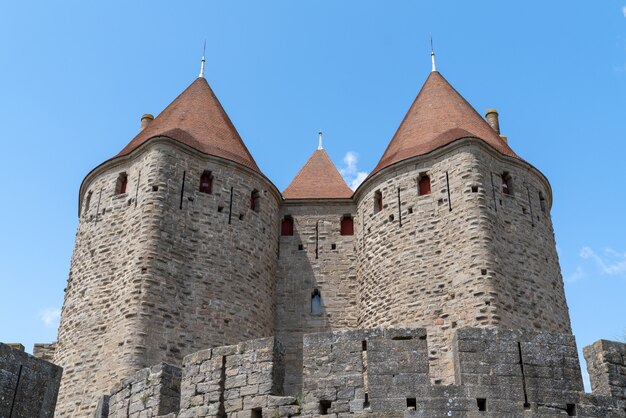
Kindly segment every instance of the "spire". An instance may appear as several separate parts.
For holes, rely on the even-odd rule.
[[[201,63],[201,68],[199,76],[199,78],[204,78],[205,60],[206,41],[206,39],[204,43],[202,58]]]
[[[438,71],[436,70],[435,59],[435,54],[433,44],[432,33],[430,37],[431,51],[432,70],[430,70],[433,72]]]
[[[470,137],[480,139],[504,155],[519,158],[472,106],[457,92],[439,72],[435,71],[430,73],[420,92],[408,111],[380,160],[370,176],[382,169],[391,165],[407,159],[426,154],[460,139]]]
[[[220,157],[243,165],[257,172],[261,173],[252,156],[206,80],[200,76],[169,105],[119,153],[118,156],[126,155],[150,140],[159,137],[168,137],[206,154]]]
[[[351,197],[353,192],[348,186],[324,149],[318,148],[311,156],[286,189],[282,192],[284,199],[347,199]]]
[[[321,150],[323,149],[322,140],[322,136],[323,134],[321,128],[319,132],[318,146],[317,150]]]

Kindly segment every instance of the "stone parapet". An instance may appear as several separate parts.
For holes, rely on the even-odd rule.
[[[587,367],[593,392],[604,395],[626,400],[626,344],[618,342],[604,340],[600,340],[582,349],[587,363]]]
[[[62,368],[46,361],[42,360],[4,344],[0,343],[0,417],[32,417],[49,418],[53,417],[62,373]]]

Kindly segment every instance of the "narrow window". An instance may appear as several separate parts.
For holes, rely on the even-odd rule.
[[[284,219],[282,220],[281,227],[281,235],[284,236],[293,236],[293,218],[289,215],[285,215]]]
[[[539,198],[541,211],[544,213],[546,212],[546,206],[545,197],[544,197],[542,192],[539,192]]]
[[[507,172],[504,172],[501,177],[502,183],[502,190],[503,194],[509,195],[513,195],[512,184],[512,179],[511,175]]]
[[[320,314],[321,312],[321,295],[318,289],[314,289],[314,290],[311,297],[311,313],[314,314]]]
[[[124,172],[119,174],[117,179],[116,184],[115,194],[117,195],[126,193],[126,190],[128,179],[126,172]]]
[[[377,213],[381,211],[383,207],[383,200],[381,191],[377,191],[375,192],[374,201],[374,213]]]
[[[425,173],[421,173],[418,182],[418,191],[420,196],[431,194],[431,184],[430,177]]]
[[[333,402],[325,400],[320,400],[319,411],[321,415],[327,415],[329,414],[329,410],[331,407]]]
[[[485,398],[477,398],[477,406],[479,411],[487,411],[487,403]]]
[[[341,224],[340,231],[341,235],[353,235],[354,233],[353,218],[349,215],[344,215],[341,220]]]
[[[406,399],[407,405],[407,410],[410,410],[415,411],[416,409],[416,398],[408,398]]]
[[[258,191],[257,190],[253,190],[250,195],[250,209],[256,212],[259,212],[260,208],[260,196]]]
[[[213,179],[210,171],[204,171],[202,175],[201,176],[200,181],[199,192],[204,193],[211,194],[212,192],[212,181]]]
[[[262,418],[262,408],[256,408],[251,411],[250,417],[253,418]]]
[[[85,212],[89,210],[91,200],[93,191],[89,191],[86,197],[85,204]]]
[[[566,409],[568,416],[577,416],[576,407],[576,405],[574,404],[566,404]]]

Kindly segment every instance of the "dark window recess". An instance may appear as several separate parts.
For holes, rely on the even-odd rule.
[[[152,187],[152,191],[154,192],[158,191],[159,186],[157,185],[153,185]]]
[[[257,408],[252,410],[251,411],[250,417],[253,418],[262,418],[262,410],[261,408]]]
[[[421,174],[421,175],[418,182],[418,191],[420,196],[425,195],[431,194],[431,183],[430,178],[429,176],[425,174]]]
[[[416,406],[417,406],[416,402],[416,398],[407,398],[406,401],[408,410],[416,410]]]
[[[507,172],[504,172],[501,177],[502,183],[502,193],[507,195],[511,195],[513,194],[512,185],[512,179],[511,175]]]
[[[487,274],[487,270],[485,269],[481,269],[481,275],[485,275]]]
[[[242,213],[243,214],[239,214],[239,220],[243,220],[244,218],[244,214]]]
[[[88,211],[89,209],[93,191],[89,191],[86,198],[85,205],[85,211]]]
[[[479,411],[487,411],[487,402],[485,398],[477,398],[477,406]]]
[[[389,216],[389,220],[390,222],[394,221],[395,218],[393,214],[392,214],[390,215]]]
[[[383,201],[382,194],[380,191],[376,191],[374,197],[374,213],[376,213],[380,212],[383,208]]]
[[[117,179],[115,193],[117,195],[126,193],[127,184],[128,182],[128,178],[127,174],[124,172],[119,174]]]
[[[362,342],[362,351],[367,351],[367,342],[368,341],[364,340]]]
[[[413,213],[413,208],[412,206],[408,208],[408,213],[411,214]]]
[[[332,243],[334,244],[331,244],[331,248],[332,250],[336,250],[336,244]]]
[[[221,212],[219,213],[223,212],[224,207],[222,206],[218,206],[217,210],[219,211],[217,212]]]
[[[350,215],[344,215],[341,220],[340,231],[341,229],[341,235],[352,235],[354,234],[354,230],[353,219]]]
[[[330,409],[332,405],[332,402],[330,401],[324,400],[320,400],[319,409],[319,413],[322,415],[328,415]]]
[[[250,198],[250,209],[256,212],[260,212],[260,195],[258,191],[254,189],[251,193]]]
[[[286,215],[282,221],[281,224],[281,235],[284,236],[293,236],[294,227],[293,223],[293,219],[290,215]]]
[[[566,409],[568,416],[577,416],[576,405],[574,404],[567,404],[566,407]]]
[[[396,336],[392,337],[392,340],[397,341],[404,341],[411,340],[414,338],[411,336]]]
[[[204,171],[202,175],[201,174],[200,182],[199,191],[203,193],[211,194],[212,192],[212,182],[213,178],[211,172],[209,171]]]
[[[364,397],[364,401],[363,406],[365,408],[369,408],[370,406],[369,397],[368,393],[365,393]]]
[[[541,211],[545,213],[546,211],[546,203],[545,198],[543,195],[543,193],[539,192],[539,198]]]
[[[314,289],[311,296],[311,313],[314,314],[320,314],[321,312],[321,295],[318,289]]]
[[[478,191],[478,187],[477,185],[473,185],[472,187],[471,185],[471,192],[473,193],[477,193]]]
[[[300,251],[304,250],[304,248],[303,244],[299,244],[298,246],[298,250]]]

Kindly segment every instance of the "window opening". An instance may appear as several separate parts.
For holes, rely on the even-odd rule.
[[[539,198],[541,211],[544,213],[546,212],[546,204],[545,197],[544,197],[542,192],[539,192]]]
[[[502,183],[502,190],[503,194],[509,195],[513,195],[512,184],[512,179],[511,175],[507,172],[504,172],[501,177]]]
[[[331,407],[332,403],[331,401],[324,400],[320,400],[319,411],[321,415],[328,415],[328,412]]]
[[[381,211],[383,207],[383,200],[381,191],[376,191],[374,197],[374,213],[377,213]]]
[[[89,191],[86,198],[85,205],[85,211],[88,211],[89,209],[93,191]]]
[[[347,236],[355,234],[354,233],[353,218],[348,214],[349,215],[344,215],[341,220],[340,231],[341,235]]]
[[[410,410],[415,411],[416,409],[416,398],[406,398],[407,406],[407,410]]]
[[[418,182],[418,191],[420,196],[425,195],[431,194],[431,184],[430,177],[425,173],[421,173]]]
[[[124,172],[119,174],[117,179],[116,186],[115,194],[117,195],[126,193],[126,190],[128,181],[128,177],[126,172]]]
[[[284,236],[293,236],[293,218],[289,215],[285,215],[285,216],[281,223],[281,235]]]
[[[260,208],[260,195],[259,193],[256,189],[251,192],[250,197],[250,209],[256,212],[259,212]]]
[[[477,398],[477,406],[479,411],[487,411],[487,406],[486,399],[484,398]]]
[[[321,312],[321,295],[318,289],[314,289],[312,293],[311,300],[311,313],[314,314],[320,314]]]
[[[577,414],[576,409],[576,405],[574,404],[567,404],[566,407],[566,409],[568,416],[576,416]]]
[[[203,193],[211,194],[212,192],[212,181],[213,179],[210,171],[204,171],[202,175],[201,174],[200,182],[199,191]]]

